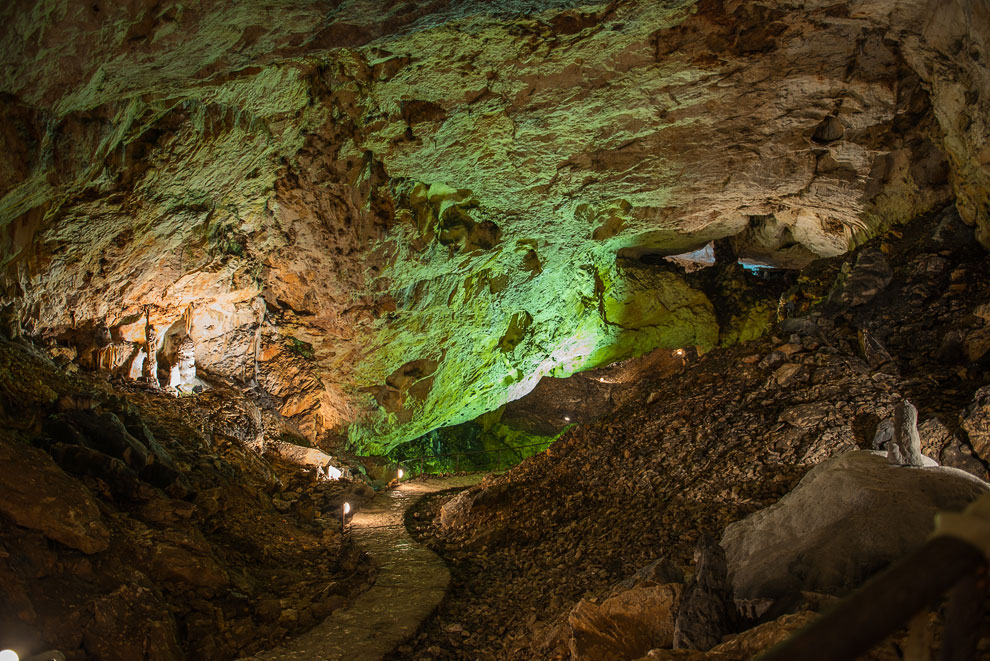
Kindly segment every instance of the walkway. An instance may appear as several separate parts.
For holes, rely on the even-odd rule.
[[[395,489],[381,492],[353,516],[348,532],[360,548],[370,555],[378,569],[376,582],[370,589],[360,595],[347,607],[337,611],[313,629],[282,646],[256,655],[252,659],[262,660],[304,659],[308,661],[346,659],[353,661],[377,660],[413,635],[424,620],[430,616],[444,597],[450,578],[449,572],[442,560],[431,551],[411,539],[403,523],[404,512],[420,495],[460,486],[469,486],[481,480],[481,474],[405,482]]]

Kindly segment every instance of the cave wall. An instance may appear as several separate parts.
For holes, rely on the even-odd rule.
[[[987,236],[987,132],[986,1],[940,0],[887,3],[590,2],[282,3],[78,3],[15,1],[0,9],[0,111],[4,116],[0,173],[0,299],[30,335],[43,338],[83,363],[131,375],[136,357],[180,319],[189,328],[199,374],[258,390],[308,437],[349,438],[376,452],[444,425],[470,420],[528,392],[546,374],[558,376],[664,347],[709,346],[741,334],[718,324],[710,295],[674,272],[644,269],[616,256],[684,252],[732,235],[740,253],[789,267],[832,255],[955,197],[962,216]]]

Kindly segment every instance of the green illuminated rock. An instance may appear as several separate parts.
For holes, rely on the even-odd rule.
[[[55,342],[85,365],[134,377],[150,340],[170,347],[188,335],[195,347],[197,372],[254,389],[306,436],[337,443],[347,436],[364,450],[386,450],[444,425],[468,421],[528,392],[543,375],[561,376],[660,347],[710,347],[754,337],[774,314],[773,304],[746,300],[726,306],[728,293],[639,259],[693,251],[715,238],[738,235],[741,255],[790,267],[842,252],[871,234],[957,196],[962,216],[984,228],[988,110],[971,98],[990,89],[984,66],[989,20],[929,21],[930,16],[966,14],[965,3],[912,0],[890,11],[866,7],[748,4],[728,12],[721,3],[542,0],[477,3],[344,3],[333,6],[301,1],[74,3],[46,0],[0,7],[0,108],[5,116],[0,136],[0,303],[13,309],[28,334]],[[160,369],[167,384],[169,356],[164,350]]]

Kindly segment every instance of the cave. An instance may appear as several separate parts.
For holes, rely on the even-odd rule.
[[[990,659],[987,581],[990,454],[990,8],[985,0],[905,0],[897,3],[586,0],[228,2],[9,0],[0,11],[0,661],[311,659],[519,660]]]

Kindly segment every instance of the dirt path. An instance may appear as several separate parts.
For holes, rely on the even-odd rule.
[[[350,661],[377,660],[410,637],[424,620],[431,615],[444,596],[450,580],[449,571],[441,559],[425,547],[412,540],[403,523],[404,512],[421,495],[459,486],[468,486],[481,480],[481,474],[407,482],[394,489],[382,492],[355,514],[349,526],[349,533],[360,547],[371,556],[378,569],[377,579],[373,587],[359,596],[347,607],[336,612],[310,631],[284,645],[252,657],[257,660],[305,659],[316,660],[346,659]]]

